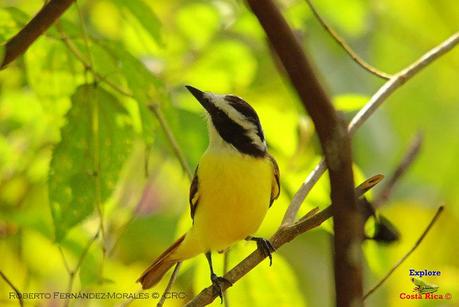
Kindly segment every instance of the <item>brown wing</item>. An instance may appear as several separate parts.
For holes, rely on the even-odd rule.
[[[194,219],[194,214],[197,207],[199,198],[198,185],[198,174],[197,176],[199,164],[195,170],[194,174],[190,188],[189,198],[191,219]]]
[[[268,159],[270,160],[273,166],[273,175],[271,193],[270,204],[270,208],[271,206],[275,200],[279,197],[280,193],[280,173],[279,168],[276,161],[275,160],[271,155],[267,154]]]

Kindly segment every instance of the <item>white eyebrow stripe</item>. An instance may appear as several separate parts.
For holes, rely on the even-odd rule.
[[[266,143],[263,139],[263,142],[258,135],[258,127],[252,122],[244,115],[231,106],[225,99],[225,95],[221,95],[210,93],[205,93],[208,99],[212,101],[217,108],[221,110],[233,121],[242,127],[243,127],[246,132],[245,133],[258,148],[262,150],[266,150]]]

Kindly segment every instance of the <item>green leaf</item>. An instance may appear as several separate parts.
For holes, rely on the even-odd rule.
[[[60,41],[47,39],[46,37],[41,37],[31,46],[24,56],[26,66],[27,80],[30,86],[37,95],[42,97],[55,98],[68,97],[74,92],[77,85],[82,83],[84,76],[83,67]]]
[[[89,248],[81,264],[79,278],[80,276],[81,287],[86,288],[90,286],[95,284],[99,284],[103,282],[103,274],[102,276],[103,268],[103,251],[100,247],[93,243]]]
[[[161,25],[160,21],[152,9],[148,4],[141,0],[132,0],[128,1],[122,0],[116,0],[117,4],[122,7],[126,8],[138,21],[142,26],[159,45],[162,45],[161,32],[160,34]]]
[[[55,230],[56,241],[60,241],[69,229],[82,221],[92,213],[98,202],[102,203],[110,196],[116,183],[118,174],[129,153],[133,133],[131,128],[127,123],[127,114],[114,96],[100,88],[90,85],[81,85],[72,96],[72,106],[67,116],[67,123],[62,130],[62,139],[54,149],[50,167],[49,187],[50,204]]]
[[[209,46],[195,64],[186,71],[182,80],[199,88],[208,89],[211,84],[211,90],[215,92],[225,93],[239,88],[243,89],[250,85],[253,81],[256,75],[258,65],[256,58],[248,46],[238,41],[225,39],[215,42]]]
[[[28,22],[30,18],[27,13],[26,13],[18,8],[14,7],[8,7],[4,10],[7,11],[14,20],[18,26],[22,27]]]
[[[220,26],[222,19],[217,9],[212,5],[198,2],[194,2],[186,5],[181,5],[176,14],[176,21],[178,29],[188,40],[189,48],[203,48],[208,44],[217,31]]]
[[[9,8],[0,8],[0,44],[14,36],[19,29],[21,25],[17,23],[20,15],[19,10],[13,8],[7,7]]]
[[[151,104],[161,104],[165,100],[169,100],[164,90],[164,86],[160,80],[146,68],[143,63],[129,52],[118,45],[107,42],[102,47],[113,57],[119,60],[118,68],[125,79],[130,90],[134,98],[137,102],[142,122],[144,137],[147,143],[152,144],[152,139],[151,135],[155,125],[152,120],[151,112],[148,110],[147,106]]]

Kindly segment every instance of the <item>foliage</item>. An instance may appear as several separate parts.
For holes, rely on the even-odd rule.
[[[259,233],[267,238],[275,231],[292,196],[321,155],[312,125],[286,80],[255,19],[242,2],[232,0],[192,1],[101,1],[80,1],[66,12],[60,21],[35,42],[23,56],[0,73],[0,269],[21,291],[66,292],[69,277],[64,262],[72,269],[79,267],[72,291],[101,292],[111,291],[135,293],[139,288],[134,282],[143,268],[190,225],[187,198],[189,183],[162,127],[148,106],[158,106],[191,168],[195,167],[208,142],[201,108],[183,88],[187,84],[218,93],[235,93],[250,102],[259,113],[270,149],[281,166],[282,194],[271,209]],[[451,246],[459,219],[458,177],[455,168],[459,144],[454,136],[459,134],[458,49],[441,59],[399,90],[356,135],[353,147],[358,181],[377,173],[390,174],[412,137],[419,129],[425,133],[425,143],[419,158],[381,212],[401,230],[403,240],[396,246],[382,246],[369,241],[364,244],[367,288],[372,285],[408,250],[429,220],[439,202],[446,203],[445,214],[417,251],[369,301],[372,306],[399,306],[399,293],[413,288],[407,272],[410,267],[442,270],[442,278],[433,282],[457,298],[458,261]],[[452,1],[351,1],[316,1],[318,10],[361,56],[383,71],[396,72],[459,28],[459,12]],[[331,305],[332,272],[329,243],[330,224],[307,234],[277,252],[272,268],[263,263],[228,291],[228,299],[235,307],[247,302],[254,306],[318,306]],[[303,1],[277,1],[303,43],[309,50],[336,106],[349,120],[383,82],[355,64],[317,23]],[[40,8],[41,2],[14,0],[0,4],[0,46],[17,32]],[[209,283],[204,256],[185,262],[173,291],[184,291],[189,299]],[[302,212],[329,204],[329,183],[323,178],[303,204]],[[235,264],[253,249],[253,245],[243,242],[230,253],[230,263]],[[0,280],[1,304],[17,304],[4,296],[12,290]],[[124,299],[91,301],[93,305],[112,305]],[[104,229],[96,241],[88,246],[102,223]],[[222,271],[222,259],[216,255],[216,269]],[[137,300],[131,305],[146,306],[151,301]],[[163,291],[167,280],[163,280],[153,291]],[[169,305],[181,305],[183,300],[170,300]]]

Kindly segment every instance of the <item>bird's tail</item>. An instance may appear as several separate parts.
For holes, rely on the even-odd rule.
[[[179,259],[175,259],[171,257],[183,241],[186,235],[183,235],[176,241],[157,258],[142,274],[137,281],[141,283],[143,289],[147,289],[152,287],[161,280],[161,279],[168,270],[178,262],[181,260]]]

